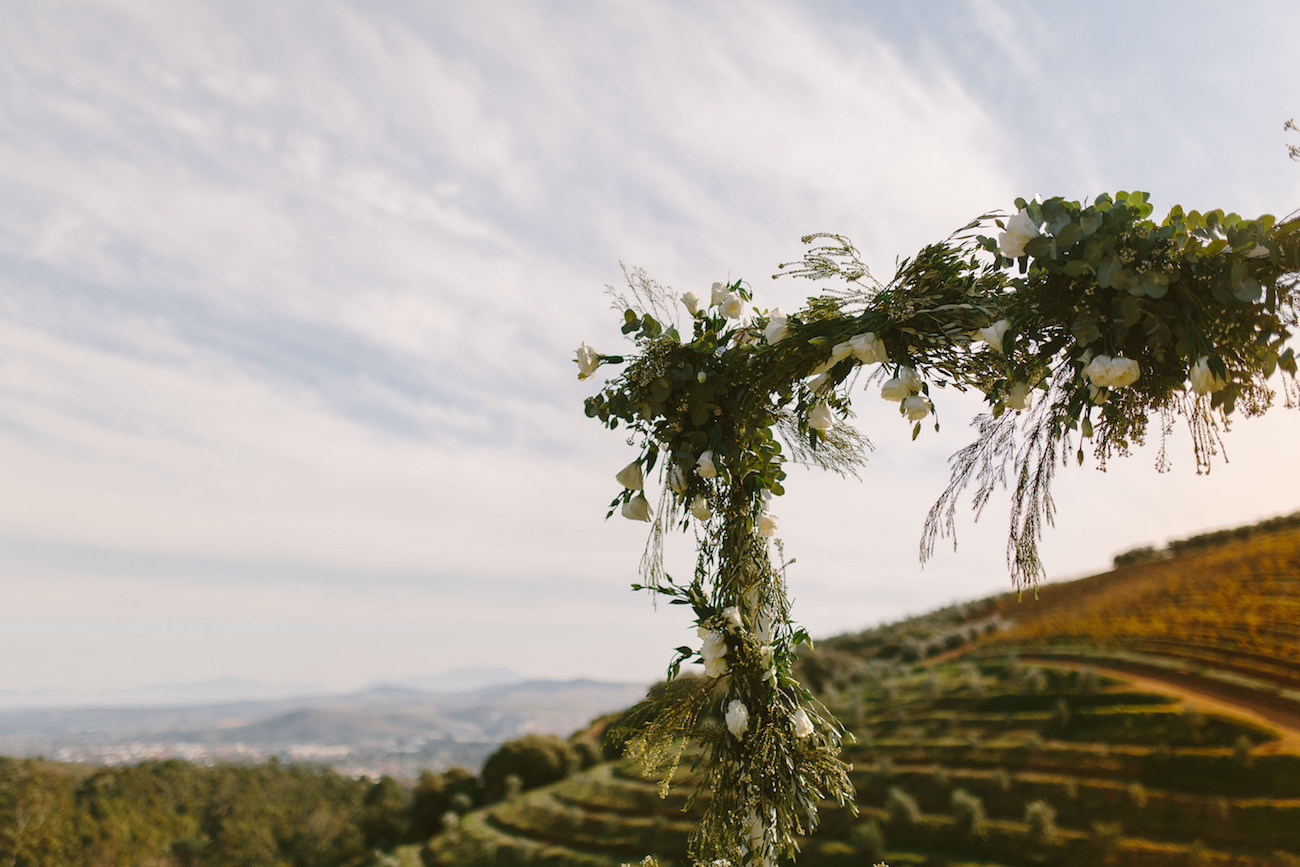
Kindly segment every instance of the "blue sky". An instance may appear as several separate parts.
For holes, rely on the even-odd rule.
[[[1171,204],[1283,215],[1300,206],[1300,166],[1286,159],[1284,121],[1300,114],[1300,85],[1292,64],[1300,11],[1291,3],[747,3],[743,16],[722,3],[105,3],[6,3],[0,59],[0,693],[70,694],[228,676],[338,688],[469,665],[508,665],[528,675],[653,679],[685,634],[683,617],[630,593],[644,527],[602,517],[631,449],[581,414],[592,384],[576,381],[572,352],[580,340],[613,352],[621,339],[602,287],[620,282],[622,261],[681,291],[744,276],[764,307],[796,308],[814,285],[768,278],[812,230],[848,234],[882,277],[898,258],[1016,197],[1148,189],[1161,212]],[[944,432],[914,442],[889,406],[864,393],[857,420],[878,446],[859,483],[797,471],[780,508],[798,619],[821,636],[1007,588],[999,511],[962,527],[959,547],[920,569],[914,556],[922,520],[977,404],[942,401]],[[1297,415],[1283,410],[1238,423],[1228,440],[1230,462],[1196,478],[1186,437],[1173,440],[1174,472],[1157,476],[1149,449],[1099,475],[1089,467],[1061,476],[1059,527],[1048,536],[1047,565],[1054,578],[1098,570],[1124,548],[1295,509]]]

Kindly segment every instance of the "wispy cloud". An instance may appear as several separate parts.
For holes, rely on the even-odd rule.
[[[518,607],[541,574],[555,598],[582,599],[597,586],[624,587],[637,555],[640,527],[600,523],[625,446],[583,418],[570,354],[580,338],[611,349],[619,338],[600,290],[625,260],[684,290],[727,275],[748,277],[765,305],[795,307],[812,285],[766,279],[778,262],[799,256],[798,235],[821,228],[849,233],[879,270],[979,213],[1035,191],[1083,194],[1138,170],[1182,178],[1204,159],[1231,166],[1244,203],[1300,185],[1231,161],[1239,136],[1146,149],[1173,117],[1204,136],[1210,120],[1156,71],[1175,49],[1157,40],[1153,55],[1134,59],[1130,35],[1113,51],[1075,35],[1103,31],[1101,18],[1016,4],[954,6],[943,20],[890,6],[750,4],[742,16],[712,4],[363,4],[333,0],[237,8],[103,1],[68,10],[34,5],[11,17],[0,37],[0,448],[6,490],[0,508],[6,617],[42,623],[67,599],[66,617],[130,618],[134,609],[111,598],[147,598],[152,623],[212,609],[221,618],[273,619],[316,591],[321,603],[296,609],[322,624],[347,613],[401,623],[433,605],[442,625],[482,607],[480,646],[507,647]],[[885,435],[863,492],[808,480],[811,499],[789,498],[791,548],[810,569],[801,610],[835,628],[962,595],[959,563],[930,584],[841,604],[862,573],[860,553],[823,535],[910,539],[942,477],[941,458],[962,433],[954,412],[943,437],[919,449]],[[1265,113],[1298,93],[1263,57],[1250,58]],[[878,554],[880,573],[915,575],[911,542]],[[552,625],[556,645],[536,652],[573,672],[582,664]],[[1134,66],[1158,86],[1158,96],[1118,91]],[[1198,79],[1207,93],[1238,93],[1242,78]],[[896,420],[864,407],[862,421],[874,431]],[[1001,582],[996,543],[987,558],[990,585]],[[921,504],[900,521],[899,491]],[[1195,173],[1192,192],[1225,190]]]

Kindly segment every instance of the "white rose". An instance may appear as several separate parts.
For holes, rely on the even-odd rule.
[[[692,291],[688,291],[681,296],[681,300],[692,317],[698,316],[701,311],[700,304],[701,299],[699,295]]]
[[[1115,387],[1126,387],[1136,382],[1140,375],[1140,367],[1137,361],[1120,356],[1116,356],[1111,360],[1110,371],[1111,384]]]
[[[721,304],[730,293],[728,285],[721,282],[713,282],[711,289],[711,306],[716,306]]]
[[[771,512],[765,512],[761,517],[758,524],[757,531],[762,538],[769,538],[774,535],[779,531],[779,520],[778,516]]]
[[[1030,407],[1031,385],[1026,382],[1014,382],[1009,388],[1005,403],[1007,408],[1015,410],[1025,410]]]
[[[910,421],[919,421],[925,418],[932,410],[933,406],[929,398],[923,395],[912,395],[903,400],[901,404],[902,411]]]
[[[814,726],[803,708],[798,708],[792,716],[791,720],[795,735],[799,738],[806,738],[814,732]]]
[[[922,379],[915,369],[910,367],[902,367],[899,372],[898,377],[904,385],[908,388],[910,392],[915,393],[920,390],[922,383]]]
[[[701,521],[707,521],[712,515],[712,511],[705,497],[701,495],[697,495],[693,500],[690,509],[693,516]]]
[[[1025,255],[1024,248],[1027,242],[1040,235],[1037,225],[1025,210],[1021,210],[1007,222],[1006,231],[999,234],[998,241],[999,250],[1005,256],[1012,258],[1018,258]]]
[[[1193,391],[1199,395],[1210,394],[1227,386],[1227,380],[1213,373],[1208,363],[1208,357],[1201,357],[1192,368],[1189,373]]]
[[[1110,387],[1110,372],[1111,358],[1106,355],[1097,355],[1091,359],[1083,370],[1083,374],[1095,388]]]
[[[823,394],[828,390],[832,383],[832,379],[830,374],[827,372],[819,375],[809,381],[808,386],[811,391],[815,394]]]
[[[717,476],[717,471],[713,459],[713,454],[710,449],[701,454],[696,463],[697,472],[703,478],[713,478]]]
[[[894,377],[884,383],[881,390],[881,395],[884,399],[896,402],[902,401],[911,395],[911,389],[906,386],[901,378]]]
[[[743,314],[744,306],[744,301],[738,294],[728,293],[719,305],[719,310],[722,315],[731,319],[737,319]]]
[[[616,475],[616,480],[625,488],[639,491],[644,489],[644,480],[642,468],[638,461],[634,461],[621,470]]]
[[[768,644],[759,645],[758,651],[760,662],[765,671],[763,679],[768,680],[772,679],[776,676],[775,665],[775,651],[772,645]]]
[[[977,333],[978,338],[986,342],[989,347],[999,352],[1003,352],[1003,342],[1004,336],[1010,325],[1009,320],[1002,319],[985,328],[979,329]]]
[[[621,513],[627,519],[649,522],[651,520],[648,502],[642,494],[638,494],[622,504]]]
[[[887,363],[888,359],[887,350],[884,343],[878,339],[873,332],[868,332],[852,337],[849,342],[853,353],[861,363]]]
[[[721,611],[721,617],[727,622],[729,626],[738,629],[744,628],[740,612],[738,606],[730,606]]]
[[[828,404],[823,402],[819,404],[810,412],[808,420],[808,425],[811,429],[824,432],[830,430],[834,424],[834,416]]]
[[[746,706],[739,699],[730,701],[725,716],[726,725],[728,729],[735,738],[739,740],[743,738],[748,728],[749,715]]]
[[[836,363],[836,359],[832,356],[812,368],[807,375],[810,376],[817,376],[826,373]]]
[[[775,344],[789,336],[788,319],[779,307],[770,312],[768,323],[765,328],[764,333],[765,340],[769,344]]]
[[[680,495],[685,492],[688,484],[686,473],[679,463],[674,462],[669,465],[666,475],[666,484],[669,489]]]
[[[702,627],[697,627],[697,634],[702,640],[701,655],[707,677],[717,677],[726,673],[728,668],[726,660],[727,648],[724,636],[719,632]]]
[[[600,354],[583,341],[577,349],[575,361],[579,368],[578,378],[581,380],[589,377],[601,364]]]
[[[845,341],[833,346],[830,361],[832,366],[853,354],[853,347],[851,341]]]

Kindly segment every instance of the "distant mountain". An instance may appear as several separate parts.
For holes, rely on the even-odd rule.
[[[272,684],[235,678],[218,678],[195,682],[176,682],[103,690],[68,690],[50,689],[19,691],[15,690],[0,691],[0,710],[93,707],[187,706],[246,701],[269,701],[297,696],[318,694],[324,691],[319,686],[307,684]]]
[[[324,761],[350,774],[387,773],[412,777],[424,768],[440,769],[457,763],[474,768],[501,742],[526,733],[568,734],[600,715],[627,707],[643,697],[646,685],[583,680],[515,682],[455,693],[439,693],[393,685],[380,686],[353,693],[262,701],[245,701],[186,706],[0,709],[0,755],[46,756],[68,761],[119,763],[174,756],[197,760],[258,760],[275,756],[287,760]],[[486,676],[479,672],[465,674],[462,683]],[[485,678],[504,677],[504,670],[494,670]]]
[[[380,686],[391,685],[435,693],[451,693],[466,692],[522,682],[525,678],[511,669],[502,667],[466,667],[440,673],[384,682]]]

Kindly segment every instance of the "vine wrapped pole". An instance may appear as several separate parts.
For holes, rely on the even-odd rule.
[[[628,273],[628,294],[613,293],[635,353],[607,356],[582,343],[575,359],[584,380],[606,364],[625,367],[586,403],[586,413],[614,430],[624,425],[640,453],[614,477],[621,486],[608,511],[651,524],[638,585],[693,609],[700,646],[680,646],[669,667],[670,681],[687,660],[703,663],[706,676],[642,705],[628,751],[667,787],[689,741],[711,802],[690,843],[697,863],[767,865],[797,856],[798,839],[816,827],[818,803],[828,798],[851,805],[853,792],[840,751],[845,730],[792,675],[792,664],[808,634],[792,622],[775,502],[784,492],[784,461],[793,458],[848,475],[860,466],[868,442],[849,424],[852,388],[864,375],[912,426],[914,439],[936,413],[932,385],[980,390],[988,402],[974,441],[952,457],[952,479],[924,522],[922,560],[953,530],[959,497],[969,489],[977,515],[999,485],[1013,492],[1006,560],[1015,586],[1024,588],[1042,577],[1038,540],[1053,516],[1051,485],[1057,463],[1084,462],[1086,441],[1100,465],[1144,440],[1151,417],[1160,417],[1162,438],[1179,415],[1190,425],[1198,473],[1208,468],[1229,417],[1262,413],[1273,404],[1272,376],[1280,369],[1286,405],[1297,404],[1296,359],[1288,343],[1297,321],[1300,221],[1175,209],[1156,225],[1146,193],[1120,193],[1090,202],[1017,200],[1015,215],[987,214],[904,262],[887,283],[877,282],[848,240],[832,234],[807,236],[804,260],[781,267],[785,274],[836,283],[796,313],[745,311],[753,296],[745,282],[714,283],[706,299],[691,291],[677,299],[639,270]],[[695,533],[698,559],[692,581],[676,583],[663,569],[664,534],[675,529]],[[645,495],[651,476],[660,484],[656,506]]]

